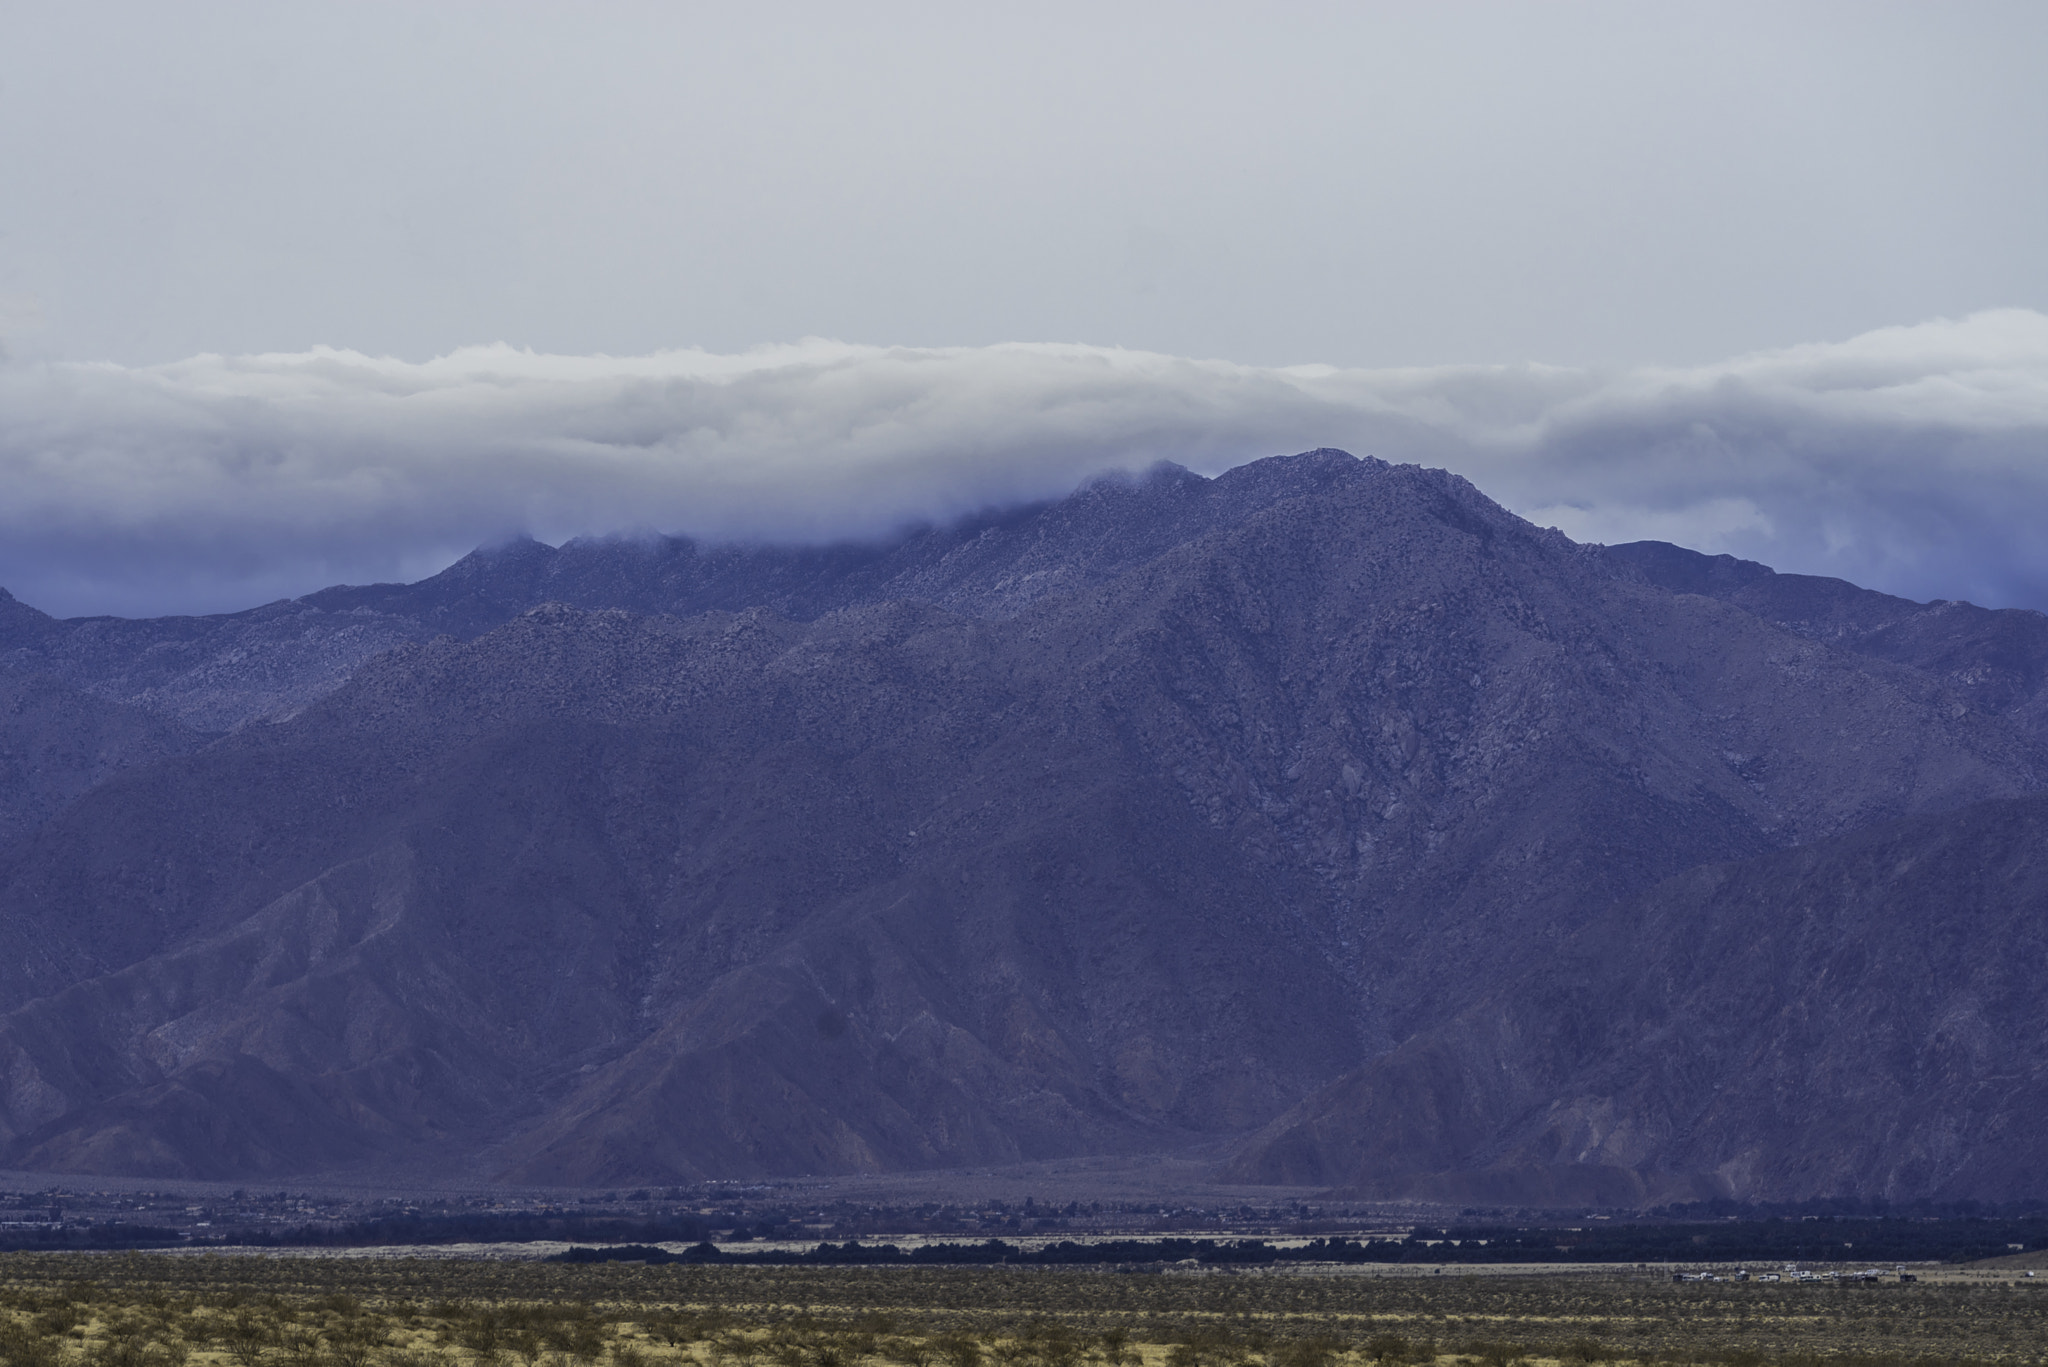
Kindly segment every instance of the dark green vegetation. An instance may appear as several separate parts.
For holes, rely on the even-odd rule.
[[[505,1262],[10,1254],[0,1262],[0,1355],[10,1367],[834,1367],[1365,1367],[1436,1363],[1443,1367],[1507,1367],[1515,1362],[1720,1364],[1724,1367],[1925,1367],[1973,1362],[2031,1364],[2048,1360],[2048,1290],[2007,1283],[1855,1286],[1672,1284],[1662,1270],[1519,1276],[1314,1273],[1238,1274],[1183,1270],[836,1269],[591,1266]]]
[[[95,1226],[0,1230],[0,1250],[61,1250],[432,1246],[476,1242],[603,1240],[599,1247],[574,1247],[559,1258],[571,1262],[637,1261],[745,1266],[1063,1266],[1194,1261],[1205,1265],[1629,1263],[1655,1261],[1824,1261],[1854,1258],[1884,1262],[1962,1262],[2048,1248],[2048,1218],[1749,1220],[1693,1224],[1471,1225],[1417,1229],[1405,1238],[1334,1236],[1276,1243],[1260,1238],[1123,1238],[1013,1242],[1001,1239],[895,1242],[886,1237],[819,1242],[807,1248],[710,1242],[703,1218],[681,1217],[645,1221],[553,1215],[398,1218],[271,1229],[194,1230],[115,1221]],[[698,1241],[679,1253],[641,1241],[678,1242]]]
[[[1442,1264],[1629,1263],[1655,1261],[1824,1261],[1854,1258],[1884,1262],[1931,1261],[1961,1262],[2001,1256],[2015,1250],[2048,1249],[2048,1218],[2008,1220],[1938,1220],[1750,1221],[1695,1225],[1598,1224],[1573,1227],[1470,1226],[1416,1230],[1408,1238],[1321,1238],[1277,1245],[1261,1239],[1122,1239],[1018,1245],[995,1239],[975,1243],[935,1242],[904,1248],[892,1243],[821,1243],[808,1250],[723,1248],[705,1242],[676,1255],[638,1245],[571,1249],[560,1260],[587,1262],[618,1260],[765,1265],[1079,1265],[1185,1261],[1235,1267],[1295,1264]]]

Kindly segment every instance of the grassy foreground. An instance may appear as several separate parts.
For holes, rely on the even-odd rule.
[[[6,1367],[1366,1367],[1370,1364],[1458,1367],[1617,1362],[1866,1367],[1950,1363],[2048,1364],[2048,1286],[1992,1281],[1846,1286],[1670,1282],[1668,1272],[1611,1270],[1509,1275],[1291,1271],[1256,1273],[976,1268],[731,1268],[379,1258],[289,1258],[132,1254],[0,1254],[0,1359]]]

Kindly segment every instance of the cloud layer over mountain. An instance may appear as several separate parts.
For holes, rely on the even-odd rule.
[[[2048,607],[2048,550],[2036,528],[2048,498],[2048,315],[2005,309],[1689,368],[1600,372],[1536,366],[1409,369],[1264,368],[1078,345],[1032,344],[940,349],[885,348],[816,340],[733,355],[686,351],[635,358],[553,356],[482,346],[417,364],[341,351],[193,359],[149,368],[67,363],[0,365],[0,580],[21,599],[59,614],[228,610],[338,582],[420,577],[478,543],[525,531],[546,540],[657,529],[714,538],[820,539],[874,536],[906,523],[1061,493],[1094,474],[1172,459],[1207,474],[1267,454],[1325,445],[1457,470],[1524,515],[1589,540],[1665,539],[1914,596]]]

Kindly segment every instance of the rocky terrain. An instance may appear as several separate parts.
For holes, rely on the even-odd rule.
[[[1894,823],[1758,859],[1691,870],[1586,926],[1558,951],[1468,1009],[1322,1090],[1266,1128],[1230,1165],[1236,1179],[1335,1185],[1354,1194],[1635,1205],[1740,1192],[1751,1199],[1799,1199],[1822,1193],[1878,1198],[1964,1192],[2017,1200],[2038,1194],[2048,1161],[2048,1019],[2040,970],[2048,958],[2048,797],[1976,804],[1955,813]]]
[[[1200,478],[1176,468],[868,547],[705,547],[678,539],[496,547],[417,585],[341,588],[223,618],[59,621],[0,600],[0,1160],[6,1168],[197,1177],[387,1171],[582,1185],[915,1169],[1224,1145],[1231,1179],[1322,1183],[1358,1193],[1635,1202],[1671,1194],[2037,1195],[2041,972],[2032,825],[2048,768],[2048,618],[1888,597],[1663,545],[1584,547],[1514,518],[1455,476],[1319,451]]]

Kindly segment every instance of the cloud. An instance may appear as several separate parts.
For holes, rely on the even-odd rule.
[[[479,543],[525,531],[546,540],[654,529],[714,538],[820,539],[875,536],[906,524],[1064,492],[1094,474],[1172,459],[1208,474],[1265,455],[1326,445],[1455,469],[1515,510],[1587,540],[1658,537],[1917,596],[2048,606],[2048,544],[2035,530],[2048,506],[2048,316],[2006,309],[1687,368],[1603,372],[1532,365],[1414,369],[1265,368],[1082,345],[886,348],[816,340],[728,355],[686,350],[626,358],[539,355],[502,346],[469,348],[420,364],[339,351],[196,358],[159,366],[0,364],[0,579],[23,600],[59,613],[227,610],[337,582],[420,577]]]

